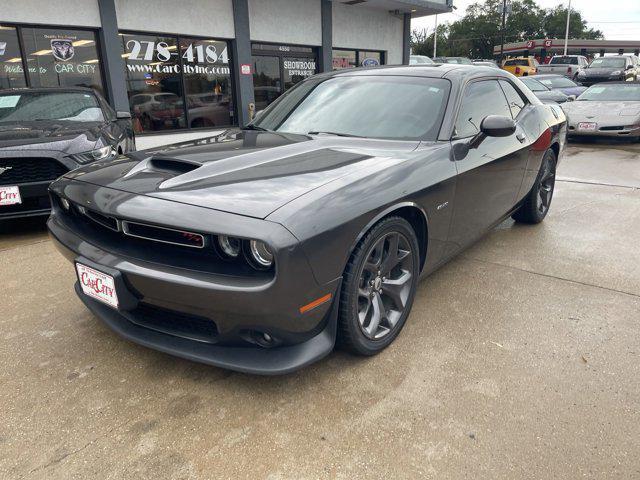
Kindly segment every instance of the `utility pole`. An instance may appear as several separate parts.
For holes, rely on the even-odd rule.
[[[568,4],[567,15],[566,29],[565,38],[564,49],[564,53],[565,57],[567,55],[568,47],[568,40],[569,32],[570,20],[571,4],[571,0],[569,0]]]
[[[500,58],[500,63],[502,63],[503,59],[504,52],[505,32],[506,18],[507,4],[507,0],[503,0],[502,13],[501,39]]]
[[[436,56],[437,48],[437,35],[438,21],[438,17],[436,13],[435,18],[435,24],[434,37],[433,54],[433,58],[437,57]]]

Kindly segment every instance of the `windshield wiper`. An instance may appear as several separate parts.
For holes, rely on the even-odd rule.
[[[360,138],[364,138],[362,136],[351,134],[335,132],[325,131],[310,131],[306,133],[308,134],[306,135],[321,135],[319,134],[328,135],[346,137]]]
[[[242,128],[242,130],[247,130],[262,131],[269,132],[271,131],[267,129],[262,127],[251,124],[249,124]]]

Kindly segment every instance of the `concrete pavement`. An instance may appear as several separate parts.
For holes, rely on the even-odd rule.
[[[51,247],[40,225],[31,222],[0,235],[0,478],[57,479],[88,478],[254,479],[347,478],[476,478],[499,479],[542,478],[640,478],[640,462],[637,431],[640,418],[640,145],[618,143],[613,145],[572,144],[562,164],[550,215],[540,226],[520,226],[507,221],[467,251],[421,283],[410,320],[395,343],[376,358],[358,358],[339,352],[295,374],[273,378],[252,377],[184,361],[129,343],[112,333],[90,314],[72,292],[73,268]]]

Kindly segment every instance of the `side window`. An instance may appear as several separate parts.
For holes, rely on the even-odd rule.
[[[526,102],[523,98],[519,91],[508,81],[500,80],[499,83],[503,90],[508,102],[510,109],[512,117],[515,119],[526,104]]]
[[[456,122],[454,136],[457,138],[464,138],[472,136],[479,132],[480,126],[482,121],[486,116],[493,115],[498,115],[511,116],[511,112],[503,92],[496,80],[485,80],[471,83],[467,86],[464,94]]]

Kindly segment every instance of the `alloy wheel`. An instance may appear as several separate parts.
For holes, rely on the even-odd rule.
[[[415,274],[414,269],[413,252],[410,242],[403,234],[394,231],[381,236],[371,247],[361,268],[358,286],[358,297],[357,308],[358,322],[363,333],[369,339],[378,340],[388,335],[395,327],[406,309],[412,286],[412,279]]]
[[[538,184],[538,194],[536,200],[536,205],[540,214],[545,214],[548,210],[550,206],[553,194],[555,182],[555,169],[552,160],[546,160],[544,168]]]

